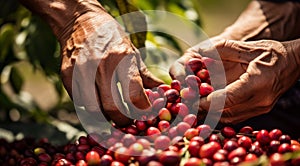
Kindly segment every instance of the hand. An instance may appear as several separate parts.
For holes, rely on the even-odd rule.
[[[224,89],[220,89],[212,93],[206,98],[202,98],[200,101],[200,110],[208,110],[213,99],[217,101],[225,97],[225,102],[224,109],[220,110],[215,110],[212,108],[209,110],[216,111],[216,115],[222,112],[222,116],[219,122],[226,123],[238,123],[252,117],[266,113],[270,111],[280,96],[294,84],[299,77],[300,73],[299,68],[299,55],[295,55],[295,50],[299,50],[299,41],[286,42],[282,43],[271,40],[263,40],[252,42],[244,42],[227,40],[223,40],[215,44],[215,47],[219,53],[223,62],[231,62],[237,66],[246,65],[246,71],[242,74],[234,81],[228,85]],[[201,55],[206,56],[206,55],[211,56],[213,49],[207,49],[201,52]],[[235,71],[238,73],[242,73],[244,69],[240,67],[240,71]]]
[[[162,81],[154,77],[147,69],[140,56],[139,51],[135,48],[122,28],[103,8],[96,0],[78,1],[58,1],[46,0],[42,1],[36,0],[19,0],[25,5],[34,12],[42,16],[50,26],[60,43],[62,52],[61,56],[62,60],[61,69],[62,80],[67,91],[74,101],[76,105],[85,107],[86,111],[99,113],[101,110],[107,119],[108,117],[119,126],[123,126],[129,124],[131,120],[128,116],[129,112],[123,103],[123,99],[127,104],[132,116],[145,111],[149,111],[150,103],[144,91],[144,88],[152,88],[162,84]],[[121,85],[122,95],[119,91]],[[120,86],[116,85],[119,81]]]
[[[169,73],[172,78],[178,80],[184,85],[184,80],[187,75],[185,68],[185,64],[189,59],[193,58],[197,58],[201,59],[204,52],[207,56],[209,56],[216,61],[210,65],[209,71],[212,81],[213,79],[214,86],[224,88],[224,85],[231,83],[237,79],[242,74],[246,71],[247,65],[246,63],[238,63],[230,61],[223,61],[220,59],[218,51],[215,46],[220,45],[225,41],[218,38],[212,38],[201,43],[189,49],[178,59],[175,62],[171,67]],[[249,57],[255,55],[260,54],[254,50],[248,53]],[[231,54],[230,51],[225,53]]]
[[[300,37],[300,33],[298,30],[300,27],[300,3],[291,1],[279,2],[265,1],[255,0],[250,2],[248,6],[237,19],[234,24],[225,29],[218,37],[222,39],[227,39],[244,41],[265,39],[269,39],[281,41],[285,41],[293,39],[296,39]]]

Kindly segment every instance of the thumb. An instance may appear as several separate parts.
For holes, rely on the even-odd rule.
[[[200,49],[199,50],[199,51],[202,56],[206,56],[215,59],[221,58],[221,60],[226,61],[230,61],[247,64],[258,56],[267,49],[264,45],[256,44],[256,42],[246,42],[230,40],[221,40],[217,42],[212,46],[208,48]]]

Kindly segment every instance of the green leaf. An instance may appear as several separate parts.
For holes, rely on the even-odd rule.
[[[6,57],[11,49],[12,49],[14,34],[14,29],[13,25],[8,23],[1,26],[0,33],[0,61],[2,61],[3,62]]]
[[[126,30],[130,35],[130,38],[135,47],[140,48],[144,48],[145,46],[145,44],[147,32],[146,33],[147,27],[146,18],[144,14],[141,12],[140,12],[138,8],[127,2],[127,0],[116,0],[117,5],[118,9],[119,7],[120,15],[122,15],[122,19],[124,23]],[[146,53],[145,52],[141,52],[141,55],[144,60],[146,55]],[[127,13],[131,13],[134,12],[134,14],[129,14]]]
[[[32,17],[31,24],[27,27],[28,33],[25,46],[28,56],[29,60],[33,66],[42,68],[46,74],[47,75],[49,75],[60,72],[59,71],[60,57],[55,55],[57,47],[57,41],[55,37],[52,33],[48,25],[47,25],[40,19],[36,17]]]
[[[9,80],[13,90],[14,90],[15,93],[19,93],[21,89],[24,82],[24,80],[22,76],[17,68],[13,66],[11,69],[10,74]]]

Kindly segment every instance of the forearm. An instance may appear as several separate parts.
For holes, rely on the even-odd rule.
[[[49,25],[51,28],[55,36],[56,36],[59,40],[63,32],[69,26],[70,26],[75,23],[76,19],[81,15],[90,11],[97,11],[97,12],[101,11],[103,12],[104,10],[100,4],[95,0],[39,0],[19,0],[21,3],[31,11],[36,14],[43,18]]]

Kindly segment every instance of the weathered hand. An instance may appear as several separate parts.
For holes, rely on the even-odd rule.
[[[223,62],[230,62],[235,63],[237,67],[241,65],[246,66],[246,70],[237,79],[232,77],[233,82],[227,85],[224,89],[220,89],[212,93],[206,98],[202,98],[200,102],[200,110],[208,110],[213,99],[217,101],[225,97],[225,102],[224,109],[218,110],[214,110],[214,108],[210,108],[211,111],[216,111],[217,115],[222,111],[222,116],[219,122],[226,123],[237,123],[252,117],[266,113],[270,111],[279,97],[296,82],[300,75],[299,66],[299,55],[295,55],[295,51],[299,50],[299,41],[294,41],[281,43],[273,40],[263,40],[252,42],[245,42],[226,40],[216,43],[215,46]],[[201,55],[206,56],[212,56],[210,48],[201,52]],[[236,73],[240,73],[245,69],[241,68]],[[233,71],[231,72],[235,75]]]
[[[233,24],[224,30],[224,32],[217,36],[223,39],[227,39],[244,41],[265,39],[269,39],[281,41],[285,41],[300,38],[300,33],[298,30],[300,27],[300,2],[289,1],[279,2],[259,0],[255,0],[250,2],[248,6]]]
[[[103,112],[106,118],[110,119],[118,125],[123,126],[129,124],[131,120],[127,115],[130,109],[131,115],[149,110],[150,104],[149,100],[144,92],[144,88],[152,88],[162,84],[162,81],[154,77],[147,69],[140,56],[139,51],[135,48],[122,28],[104,9],[96,0],[77,1],[77,0],[72,1],[32,0],[19,0],[31,10],[43,17],[50,26],[60,43],[62,52],[61,56],[62,60],[61,68],[62,80],[67,91],[74,101],[76,105],[85,107],[86,110],[92,112]],[[127,103],[128,107],[125,107],[123,100]],[[116,85],[119,81],[120,86]],[[118,92],[121,88],[122,93]]]

